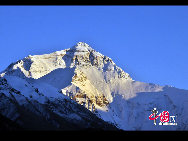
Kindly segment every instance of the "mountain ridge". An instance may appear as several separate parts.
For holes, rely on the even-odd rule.
[[[133,80],[130,76],[114,63],[111,58],[105,56],[91,48],[87,43],[79,42],[77,45],[67,49],[48,54],[28,56],[23,59],[9,65],[5,71],[0,76],[8,81],[11,87],[23,94],[23,96],[30,98],[29,100],[34,100],[44,104],[50,99],[56,100],[57,99],[69,99],[81,105],[103,120],[111,124],[113,124],[120,129],[127,130],[183,130],[188,129],[186,125],[188,120],[186,108],[188,105],[186,98],[188,98],[188,91],[166,86],[162,86],[150,83],[146,83]],[[152,122],[148,118],[151,113],[152,108],[154,108],[156,107],[160,110],[169,110],[173,113],[178,115],[178,126],[154,126]],[[37,96],[40,94],[44,96]],[[186,117],[184,121],[184,116]]]

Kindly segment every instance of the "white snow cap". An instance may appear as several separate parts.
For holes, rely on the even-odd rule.
[[[84,47],[88,47],[90,46],[86,43],[82,42],[78,42],[77,45],[77,46]]]
[[[92,48],[86,43],[82,42],[78,42],[76,46],[73,47],[77,50],[75,51],[82,52],[87,52],[92,50]]]

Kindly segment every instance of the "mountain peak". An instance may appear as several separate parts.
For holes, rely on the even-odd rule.
[[[37,116],[40,112],[44,118],[49,120],[54,119],[54,115],[51,119],[49,116],[56,114],[71,121],[80,122],[84,114],[77,109],[83,110],[85,108],[76,107],[81,105],[94,113],[100,118],[113,124],[119,128],[125,130],[183,130],[188,129],[187,122],[188,124],[188,110],[187,112],[188,102],[185,100],[188,99],[188,91],[184,90],[180,90],[172,87],[167,87],[135,81],[133,81],[131,77],[114,63],[111,58],[103,55],[91,48],[87,43],[80,42],[72,48],[70,48],[48,54],[29,56],[10,65],[4,72],[0,74],[0,106],[2,110],[0,112],[21,123],[18,119],[23,119],[18,117],[17,111],[21,111],[14,108],[11,104],[21,105],[24,109],[28,107],[27,111],[31,110],[31,114],[36,108]],[[150,115],[153,108],[157,108],[159,112],[163,110],[167,110],[173,114],[171,115],[178,115],[178,126],[154,126],[152,122],[147,117]],[[7,100],[8,96],[11,100]]]
[[[93,50],[87,43],[82,42],[78,42],[74,47],[70,48],[70,51],[77,52],[89,52]]]
[[[86,48],[90,46],[86,43],[82,42],[78,42],[76,46],[79,47],[77,46],[82,47],[86,47]]]
[[[131,79],[128,74],[124,72],[121,68],[117,67],[115,63],[113,62],[111,58],[105,56],[91,48],[87,43],[82,42],[78,42],[74,47],[66,49],[48,54],[28,56],[23,59],[11,64],[6,70],[6,72],[17,75],[23,75],[24,77],[38,79],[44,76],[57,69],[61,69],[79,67],[83,67],[87,68],[94,67],[99,70],[103,72],[109,71],[113,73],[117,73],[119,78],[124,78]]]

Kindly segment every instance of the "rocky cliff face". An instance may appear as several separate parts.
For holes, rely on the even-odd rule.
[[[111,123],[115,124],[118,128],[126,130],[183,130],[188,129],[187,123],[188,121],[188,117],[186,116],[188,103],[185,101],[188,97],[188,91],[177,89],[172,87],[162,86],[135,81],[125,72],[114,63],[111,58],[103,55],[91,48],[87,43],[79,42],[77,45],[71,48],[49,54],[29,56],[12,64],[1,74],[1,78],[6,80],[11,88],[13,88],[16,93],[19,92],[24,96],[41,104],[45,104],[50,99],[54,99],[56,104],[58,99],[64,99],[68,98],[79,105],[89,110],[100,118]],[[168,110],[178,115],[178,126],[154,126],[152,121],[149,121],[148,117],[151,113],[151,111],[155,106],[160,110]],[[53,108],[58,109],[58,113],[63,110],[60,108],[67,109],[66,104],[59,104]],[[20,100],[20,102],[24,102],[26,100]],[[10,94],[5,96],[10,97]],[[76,109],[76,107],[72,109]]]

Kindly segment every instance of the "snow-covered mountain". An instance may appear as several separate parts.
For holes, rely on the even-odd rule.
[[[20,114],[19,110],[23,112],[30,111],[39,117],[42,117],[51,121],[51,124],[56,125],[56,127],[64,125],[63,124],[62,120],[56,120],[55,116],[62,117],[71,123],[73,122],[82,121],[85,127],[89,122],[91,126],[94,121],[101,125],[100,128],[105,128],[114,129],[113,125],[105,123],[111,123],[120,129],[127,130],[188,130],[188,90],[183,90],[167,86],[161,86],[154,84],[150,84],[132,80],[128,73],[125,72],[114,63],[111,58],[105,56],[91,48],[87,43],[79,42],[76,46],[49,54],[29,56],[23,59],[9,65],[7,69],[0,74],[0,113],[14,121],[21,124],[22,120],[19,121]],[[153,121],[149,120],[149,116],[153,108],[157,108],[158,112],[169,111],[171,115],[175,115],[176,117],[177,126],[154,125]],[[33,115],[29,112],[27,112],[23,119],[29,121],[26,117]]]

